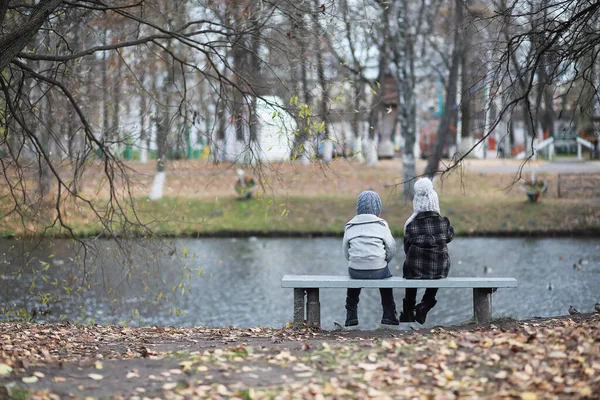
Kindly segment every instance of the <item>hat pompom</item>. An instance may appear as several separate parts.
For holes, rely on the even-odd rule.
[[[415,195],[424,195],[434,190],[432,182],[429,178],[421,178],[415,183],[414,187]]]

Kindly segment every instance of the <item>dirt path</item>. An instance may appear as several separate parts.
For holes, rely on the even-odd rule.
[[[364,331],[326,331],[223,328],[219,329],[154,327],[144,328],[56,325],[1,324],[0,398],[84,398],[90,396],[94,398],[231,398],[323,398],[346,398],[351,395],[361,398],[399,398],[418,394],[433,398],[548,398],[591,398],[600,391],[600,314],[585,314],[577,316],[537,319],[524,321],[502,320],[485,327],[469,326],[409,331],[388,330]]]

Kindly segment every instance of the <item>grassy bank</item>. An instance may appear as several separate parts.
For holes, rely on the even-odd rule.
[[[111,221],[104,227],[84,202],[66,199],[61,206],[62,217],[77,236],[91,236],[113,232],[146,235],[152,232],[168,236],[251,235],[342,235],[345,223],[354,216],[356,196],[363,190],[372,189],[380,193],[384,204],[382,216],[388,221],[395,236],[401,236],[405,220],[412,214],[412,203],[401,200],[398,185],[401,172],[397,163],[382,163],[377,169],[346,163],[337,163],[325,169],[315,167],[279,166],[263,170],[257,178],[262,184],[256,198],[248,201],[237,200],[232,190],[235,174],[231,167],[218,170],[197,170],[180,166],[168,175],[163,200],[149,201],[147,197],[152,181],[151,173],[133,173],[129,180],[134,205],[122,200],[119,204],[131,221],[140,220],[150,231],[125,224],[118,213],[112,213],[106,208],[107,184],[99,175],[93,175],[87,180],[83,194],[95,204],[101,216]],[[548,191],[537,204],[528,202],[514,173],[483,173],[468,169],[446,176],[435,184],[441,200],[442,213],[449,217],[458,235],[578,235],[591,236],[600,234],[600,204],[593,193],[567,193],[568,198],[559,198],[557,194],[557,174],[537,174],[548,181]],[[13,212],[0,220],[0,236],[36,235],[69,235],[68,231],[58,228],[56,222],[57,212],[53,203],[48,203],[23,215]],[[12,205],[8,202],[0,204],[1,215],[6,215]]]
[[[143,202],[139,204],[140,215],[149,216],[163,215],[168,217],[156,220],[150,224],[156,232],[163,234],[218,234],[222,232],[246,232],[267,234],[288,233],[292,234],[319,233],[330,235],[342,235],[345,223],[355,214],[355,199],[348,197],[290,197],[284,200],[269,199],[246,201],[227,199],[212,201],[165,199],[158,203]],[[451,197],[442,201],[441,206],[444,214],[448,215],[458,235],[513,234],[549,234],[556,232],[579,234],[591,234],[600,232],[598,207],[582,202],[554,199],[535,204],[512,198],[484,199],[477,201],[467,201],[459,197]],[[398,236],[402,234],[404,222],[412,214],[412,204],[399,200],[388,200],[382,216],[388,221],[394,235]]]
[[[231,197],[219,199],[197,199],[165,198],[154,203],[143,199],[135,203],[136,216],[154,232],[161,235],[179,236],[238,235],[342,235],[345,223],[355,214],[355,198],[347,196],[326,197],[322,196],[296,196],[284,198],[268,198],[240,201]],[[450,218],[457,235],[584,235],[598,235],[600,231],[600,208],[592,203],[578,200],[546,199],[538,203],[529,203],[520,198],[508,197],[481,197],[476,199],[459,196],[446,196],[441,202],[442,212]],[[101,234],[106,232],[95,217],[85,208],[67,211],[65,220],[73,229],[74,234],[81,237]],[[412,204],[394,198],[386,200],[382,217],[387,220],[394,235],[401,236],[404,222],[412,214]],[[54,227],[41,229],[52,223],[51,210],[48,218],[26,224],[31,234],[68,235],[67,231]],[[24,230],[20,219],[6,218],[0,222],[0,235],[22,235]],[[118,233],[123,226],[116,217],[111,228]],[[130,233],[145,235],[148,231],[140,229],[129,229]],[[133,214],[130,209],[128,216],[133,219]]]

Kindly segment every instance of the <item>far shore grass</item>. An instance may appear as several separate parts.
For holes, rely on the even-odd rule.
[[[92,202],[109,225],[104,227],[85,203],[68,198],[60,205],[63,220],[77,237],[123,235],[146,236],[155,234],[174,237],[215,236],[308,236],[313,235],[342,236],[346,222],[355,215],[356,196],[363,190],[370,189],[379,192],[383,202],[382,217],[387,220],[395,237],[402,237],[404,222],[412,213],[412,202],[403,200],[400,191],[401,165],[394,161],[372,168],[341,161],[325,168],[317,166],[302,167],[281,165],[253,172],[262,185],[251,200],[238,200],[232,189],[236,178],[234,165],[218,168],[210,164],[171,165],[164,190],[165,198],[152,202],[147,198],[152,181],[152,172],[137,168],[129,178],[133,204],[120,197],[119,205],[130,221],[142,221],[143,227],[123,223],[123,216],[107,209],[107,182],[102,180],[102,174],[93,174],[87,179],[83,194]],[[539,173],[537,177],[548,181],[548,190],[537,203],[529,202],[515,173],[486,173],[479,171],[475,165],[435,180],[440,199],[442,214],[449,217],[458,236],[556,236],[600,236],[600,201],[593,192],[567,193],[568,198],[558,198],[557,174]],[[25,209],[30,214],[23,217],[9,208],[13,206],[4,196],[5,201],[0,206],[0,237],[47,236],[68,238],[72,233],[56,225],[57,209],[52,201]]]
[[[339,236],[343,235],[345,223],[355,215],[355,198],[347,196],[295,196],[284,198],[260,198],[243,201],[234,198],[198,199],[166,197],[158,201],[143,199],[136,201],[134,209],[138,218],[147,225],[148,230],[137,227],[127,227],[127,233],[142,236],[153,234],[168,236],[244,236],[253,235],[276,236],[307,236],[312,235]],[[500,235],[505,236],[550,236],[557,235],[598,236],[600,232],[600,211],[598,206],[588,201],[568,199],[545,199],[537,203],[531,203],[520,197],[493,197],[465,198],[461,196],[448,196],[441,200],[442,214],[448,216],[458,236]],[[43,230],[43,226],[50,224],[53,212],[49,210],[47,217],[35,224],[31,222],[27,224],[28,232],[24,231],[22,221],[13,217],[0,221],[0,236],[70,236],[68,231],[54,227]],[[76,237],[89,237],[108,233],[94,216],[84,207],[78,211],[68,210],[66,219]],[[384,199],[383,217],[387,220],[394,236],[402,237],[404,221],[412,214],[412,204],[397,198]],[[112,226],[113,233],[124,235],[123,226],[116,217]],[[127,213],[131,219],[134,214],[130,209]]]

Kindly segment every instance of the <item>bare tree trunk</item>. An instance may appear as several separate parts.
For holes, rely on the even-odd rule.
[[[301,101],[304,105],[310,107],[313,101],[308,80],[308,73],[307,46],[306,42],[308,37],[304,13],[296,20],[292,20],[292,24],[297,23],[297,31],[296,38],[299,48],[300,91],[302,92]],[[294,143],[294,153],[299,155],[303,164],[309,164],[311,149],[308,148],[310,139],[309,130],[310,116],[296,118],[298,129],[298,134],[295,138]],[[302,145],[302,152],[299,151]]]
[[[322,43],[322,37],[323,33],[319,21],[318,13],[313,12],[312,15],[314,29],[317,36],[315,43],[315,48],[317,67],[317,71],[319,83],[321,90],[321,97],[319,105],[319,116],[324,123],[323,140],[323,161],[327,163],[331,162],[333,149],[333,144],[330,137],[328,120],[327,116],[328,108],[328,86],[325,75],[322,53],[323,52]],[[320,0],[314,0],[314,5],[316,9],[320,6]]]
[[[145,165],[148,161],[148,157],[147,136],[148,136],[146,128],[147,101],[145,90],[140,90],[140,110],[139,114],[140,122],[140,134],[139,138],[140,144],[140,162]],[[141,83],[144,84],[146,77],[146,70],[142,69],[141,73],[139,78]]]
[[[397,2],[397,8],[396,13],[398,21],[398,30],[394,55],[397,72],[396,80],[398,84],[399,97],[398,101],[400,109],[399,115],[401,131],[405,142],[402,156],[403,166],[403,182],[402,197],[407,200],[411,200],[414,196],[414,180],[416,176],[416,162],[414,154],[414,149],[416,138],[416,105],[415,86],[416,82],[414,68],[414,44],[408,29],[408,6],[407,1]]]
[[[262,87],[261,83],[260,60],[258,56],[260,49],[260,37],[258,33],[260,29],[259,20],[259,11],[255,6],[252,12],[250,24],[254,33],[250,41],[250,51],[247,55],[250,72],[248,77],[252,90],[256,91]],[[250,103],[248,112],[249,134],[249,145],[255,147],[259,153],[269,149],[260,149],[258,136],[259,132],[259,125],[257,115],[257,93],[253,93]],[[260,154],[253,154],[254,162],[260,162]]]
[[[470,36],[472,32],[469,28],[471,24],[467,24],[464,31],[462,51],[461,52],[461,65],[460,69],[461,86],[460,109],[461,127],[460,132],[461,136],[460,151],[463,152],[469,151],[472,147],[474,142],[473,141],[471,125],[471,102],[472,96],[471,92],[473,72],[471,68],[470,51]]]
[[[102,91],[103,113],[103,125],[102,136],[105,141],[109,140],[110,136],[109,115],[109,85],[107,73],[108,65],[108,52],[104,50],[101,65]],[[103,45],[107,45],[107,32],[108,31],[104,30],[103,35]]]
[[[121,156],[121,148],[120,125],[120,116],[121,94],[121,82],[122,60],[117,54],[116,67],[116,72],[115,81],[111,80],[113,87],[113,104],[112,127],[111,131],[112,135],[112,146],[114,146],[114,153],[119,159]]]
[[[364,93],[365,85],[363,78],[363,65],[356,59],[356,46],[352,34],[353,27],[349,9],[348,0],[343,0],[342,5],[343,18],[345,25],[345,32],[353,62],[352,65],[354,72],[354,78],[353,93],[354,91],[353,101],[354,111],[352,115],[351,129],[352,135],[352,142],[353,146],[350,150],[350,154],[360,162],[364,162],[364,157],[362,153],[362,140],[363,132],[361,120],[361,99]]]
[[[362,122],[360,116],[361,105],[361,101],[362,93],[364,89],[364,84],[357,80],[354,85],[354,110],[352,117],[352,121],[351,125],[353,141],[352,142],[354,147],[350,149],[352,157],[357,157],[358,162],[364,162],[364,157],[362,151],[362,141],[363,137]]]
[[[50,157],[49,150],[49,134],[52,115],[51,117],[50,102],[47,94],[41,99],[41,121],[39,133],[42,150],[38,156],[38,184],[40,200],[42,201],[46,200],[52,189],[51,176],[51,172],[46,157]]]
[[[434,153],[429,160],[425,171],[425,175],[432,178],[438,170],[440,160],[442,156],[446,138],[450,130],[451,121],[454,113],[452,108],[456,105],[458,69],[460,61],[461,47],[461,32],[463,21],[463,11],[464,5],[462,0],[455,0],[455,18],[454,51],[451,64],[448,82],[448,86],[446,98],[446,103],[438,131],[434,149]]]
[[[385,85],[383,84],[388,67],[387,65],[389,61],[388,53],[387,40],[383,40],[380,44],[380,53],[378,62],[379,68],[377,81],[380,85],[375,96],[373,96],[369,118],[368,134],[366,138],[368,141],[364,144],[366,161],[369,166],[374,166],[377,164],[378,158],[375,144],[376,136],[379,132],[381,121],[381,112],[383,95],[385,90]],[[389,24],[386,13],[382,13],[384,20],[384,37],[389,36]]]
[[[18,27],[7,34],[0,36],[0,71],[4,70],[11,61],[34,37],[43,24],[46,19],[64,0],[43,0],[31,8],[31,12],[28,19]],[[1,14],[3,23],[4,20],[7,4],[2,5],[3,12]]]
[[[157,157],[156,172],[150,194],[150,200],[158,200],[162,198],[163,194],[163,189],[166,178],[165,164],[166,162],[166,148],[168,135],[171,125],[171,112],[172,94],[174,82],[173,70],[167,63],[167,76],[164,80],[162,87],[159,87],[158,101],[156,104],[155,120],[156,128],[156,135]]]
[[[240,90],[247,92],[251,91],[254,87],[254,81],[257,75],[257,71],[253,71],[253,67],[258,66],[257,55],[252,53],[252,46],[257,46],[257,51],[259,42],[252,42],[247,39],[248,32],[259,28],[255,21],[257,17],[257,4],[250,1],[238,1],[231,4],[234,9],[234,28],[236,32],[235,42],[233,46],[234,69],[237,80],[235,81],[238,87],[233,89],[234,93],[233,97],[234,101],[233,108],[234,112],[236,139],[240,152],[243,152],[244,145],[248,145],[250,152],[246,153],[240,161],[245,162],[253,162],[253,158],[259,157],[259,154],[252,154],[256,148],[256,126],[251,127],[250,123],[255,120],[255,115],[256,101],[254,93],[250,94],[253,98],[248,101]],[[245,125],[247,125],[249,130],[249,143],[245,143]],[[243,111],[246,106],[248,110],[247,114]],[[242,154],[236,154],[237,157]]]

